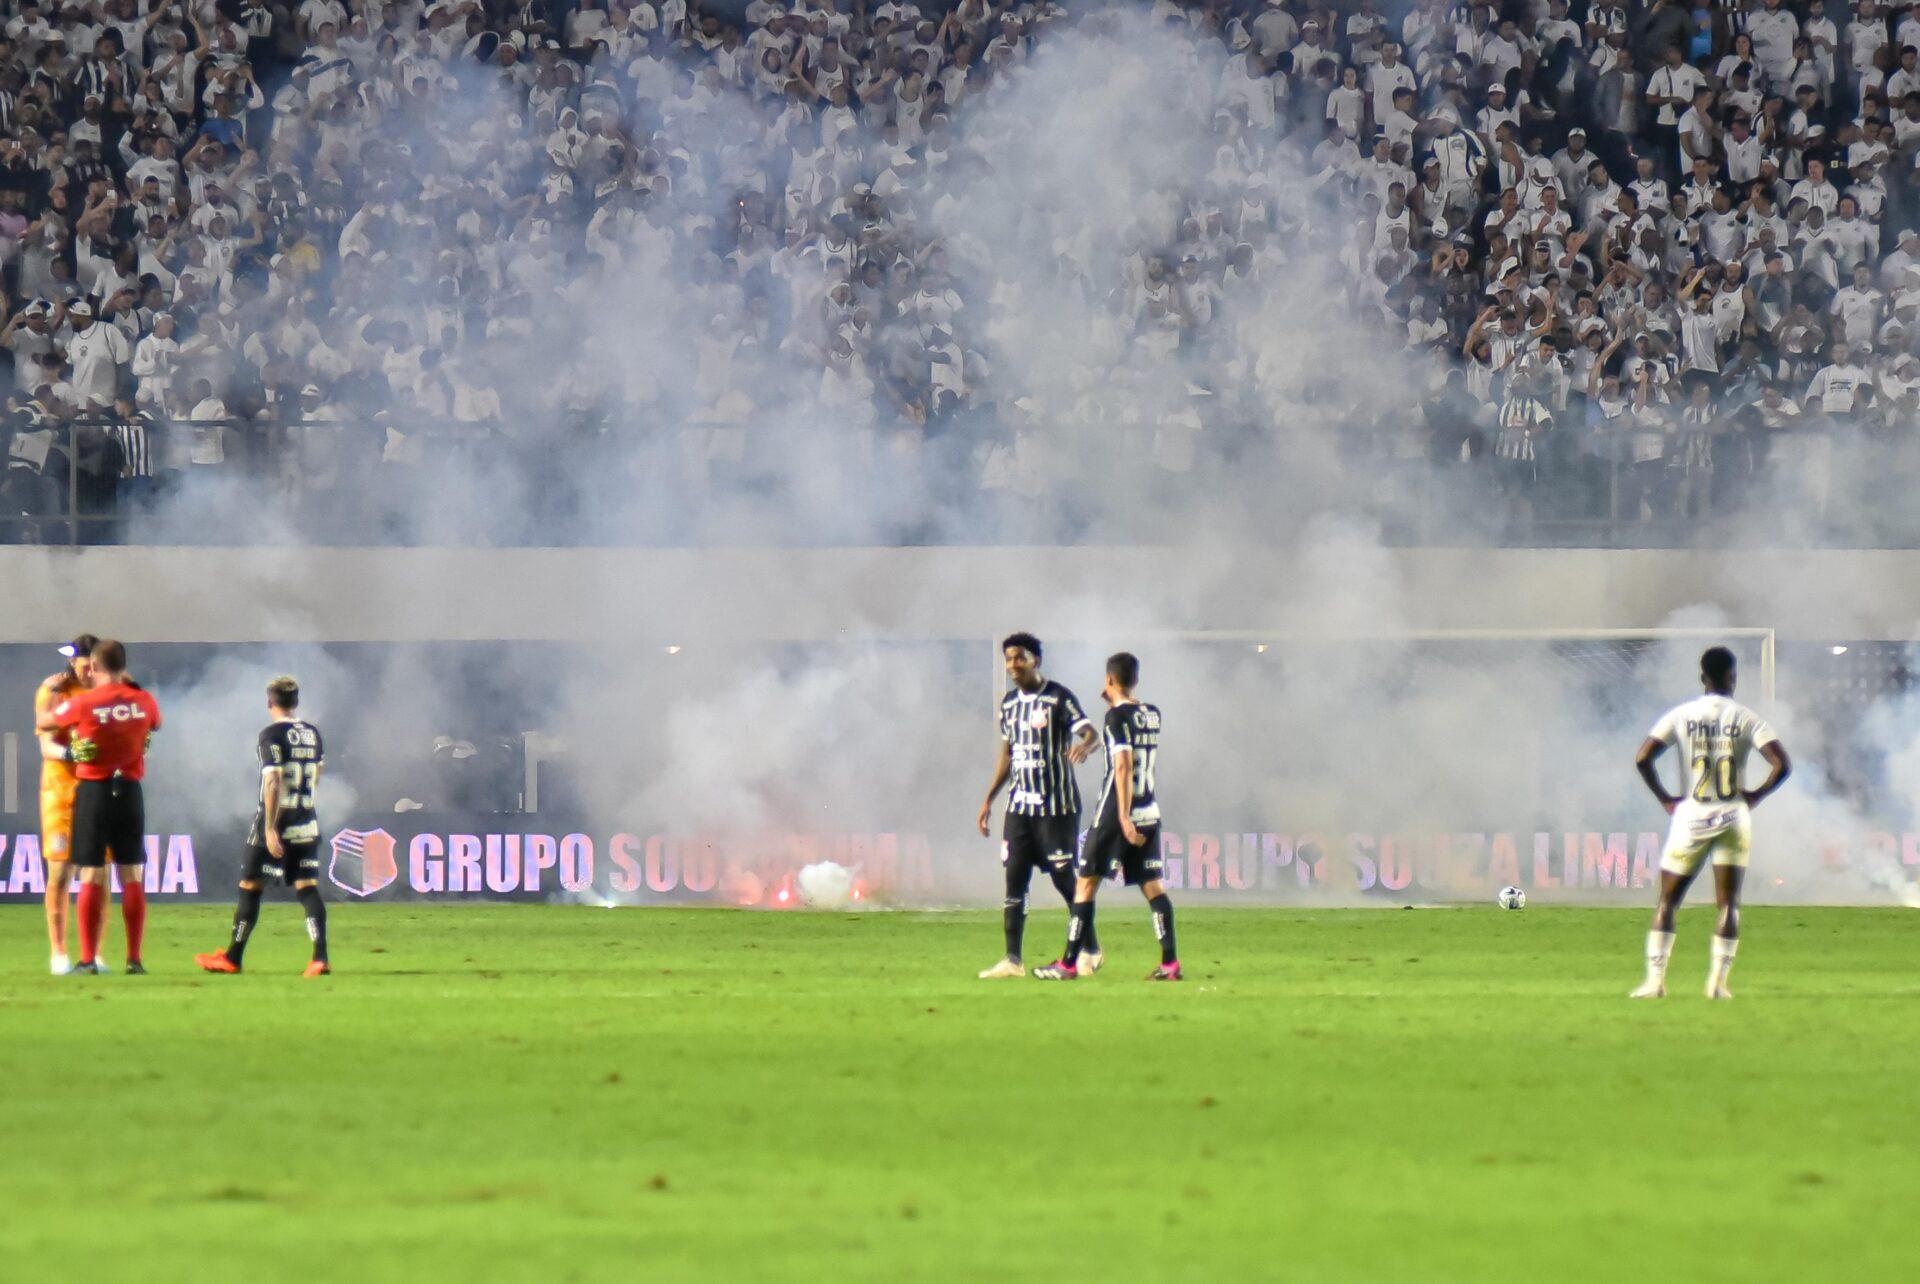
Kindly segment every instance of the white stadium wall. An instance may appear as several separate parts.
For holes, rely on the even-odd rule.
[[[1214,553],[1169,549],[593,550],[0,548],[6,610],[0,614],[0,641],[41,642],[84,620],[96,631],[139,642],[589,640],[608,635],[669,641],[712,639],[973,639],[1015,626],[1077,634],[1092,617],[1104,635],[1123,638],[1131,630],[1274,630],[1339,636],[1351,631],[1651,629],[1682,620],[1776,629],[1782,638],[1913,639],[1920,636],[1920,551],[1374,550],[1368,554],[1369,600],[1343,603],[1339,567],[1307,566],[1291,551]]]

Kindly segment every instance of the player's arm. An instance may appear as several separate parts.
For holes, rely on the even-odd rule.
[[[1790,776],[1792,769],[1789,755],[1780,741],[1776,739],[1756,747],[1758,751],[1766,760],[1770,767],[1769,777],[1756,788],[1744,792],[1743,797],[1750,807],[1756,806],[1780,787]]]
[[[270,855],[279,860],[284,854],[278,823],[281,795],[281,772],[278,766],[263,766],[262,771],[263,840]]]
[[[1658,773],[1656,761],[1667,745],[1659,739],[1650,736],[1643,741],[1636,756],[1635,765],[1646,785],[1659,801],[1664,811],[1671,815],[1681,799],[1667,790]]]
[[[1124,836],[1130,845],[1141,846],[1146,841],[1131,818],[1133,797],[1132,784],[1133,751],[1129,746],[1115,746],[1112,766],[1116,791],[1119,821]]]
[[[49,702],[46,707],[36,711],[35,728],[37,733],[51,732],[70,729],[79,723],[81,712],[71,698],[56,702]]]
[[[36,691],[35,704],[36,733],[43,759],[49,761],[71,762],[71,751],[69,741],[60,732],[46,729],[40,725],[55,703],[55,692],[44,684]]]
[[[1067,756],[1071,762],[1078,764],[1087,760],[1098,742],[1098,737],[1090,723],[1080,727],[1075,734],[1074,741],[1067,751]]]
[[[1070,694],[1064,703],[1069,717],[1069,725],[1073,740],[1067,751],[1068,760],[1075,764],[1082,763],[1089,757],[1098,741],[1098,735],[1092,723],[1078,703]]]
[[[998,757],[990,785],[977,817],[978,830],[984,836],[989,836],[992,809],[995,799],[1010,777],[1011,765],[1011,744],[1003,737],[1000,742]]]

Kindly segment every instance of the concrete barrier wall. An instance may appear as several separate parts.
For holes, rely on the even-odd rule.
[[[671,643],[677,640],[986,637],[1016,625],[1058,637],[1200,629],[1331,636],[1411,630],[1630,629],[1689,623],[1775,628],[1788,640],[1920,638],[1920,552],[1898,551],[1385,550],[1359,546],[1315,552],[1128,549],[581,550],[12,548],[0,550],[0,641],[40,641],[84,628],[137,641],[586,640],[608,635]]]

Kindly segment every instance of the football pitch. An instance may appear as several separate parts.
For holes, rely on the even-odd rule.
[[[1749,910],[1730,1005],[1702,1000],[1710,912],[1685,911],[1666,1001],[1631,1003],[1646,919],[1643,910],[1182,911],[1183,984],[1144,984],[1155,954],[1143,907],[1118,896],[1101,919],[1108,969],[1076,983],[974,980],[998,955],[998,914],[824,914],[518,907],[332,906],[334,978],[302,981],[306,942],[295,906],[270,900],[240,978],[202,976],[189,957],[224,939],[226,910],[156,906],[145,977],[48,978],[38,907],[0,908],[0,1277],[11,1280],[251,1281],[797,1279],[1783,1280],[1912,1278],[1920,992],[1911,910]],[[1065,915],[1054,905],[1031,922],[1029,964],[1055,953]]]

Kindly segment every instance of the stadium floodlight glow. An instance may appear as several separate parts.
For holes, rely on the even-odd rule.
[[[1847,654],[1849,648],[1844,645],[1833,645],[1830,649],[1830,653],[1834,656],[1841,656]]]
[[[1255,645],[1255,650],[1257,654],[1266,654],[1269,648],[1267,643],[1260,643]]]
[[[670,644],[665,647],[666,654],[670,655],[677,655],[682,651],[682,647],[677,644]]]

